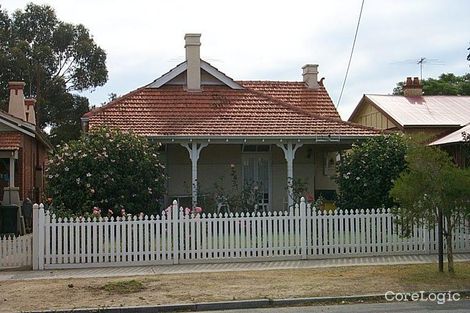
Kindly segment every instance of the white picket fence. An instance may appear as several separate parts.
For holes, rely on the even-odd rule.
[[[30,266],[32,263],[32,234],[21,236],[0,236],[0,269]]]
[[[414,227],[411,237],[402,237],[400,227],[394,223],[393,217],[389,210],[336,211],[325,213],[312,208],[303,201],[288,212],[274,212],[250,214],[185,215],[175,200],[170,213],[159,216],[151,216],[110,219],[106,218],[92,219],[59,219],[42,208],[33,210],[34,236],[34,245],[33,268],[40,269],[118,266],[221,262],[238,262],[260,260],[277,260],[321,258],[435,253],[437,249],[437,229],[430,230],[420,227]],[[470,226],[468,222],[456,229],[454,236],[454,252],[470,252]]]

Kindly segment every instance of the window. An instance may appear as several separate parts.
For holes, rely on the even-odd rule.
[[[245,152],[267,152],[271,151],[271,145],[243,145],[242,147],[242,151]]]

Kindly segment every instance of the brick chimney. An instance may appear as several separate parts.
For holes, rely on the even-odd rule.
[[[34,125],[36,125],[36,121],[35,106],[36,100],[34,99],[25,99],[26,120],[26,121]]]
[[[418,77],[410,78],[412,77],[407,77],[407,78],[403,87],[403,92],[405,97],[417,97],[422,96],[423,93],[422,88],[421,82],[420,82]]]
[[[9,94],[10,93],[8,113],[26,122],[26,114],[24,94],[24,90],[25,82],[12,81],[8,83]]]
[[[302,67],[303,72],[302,77],[303,75],[303,80],[306,84],[309,89],[317,89],[319,88],[318,79],[318,64],[307,64]]]
[[[187,61],[187,91],[201,91],[201,72],[200,67],[201,63],[200,56],[200,47],[201,45],[200,40],[201,34],[195,33],[189,33],[185,35],[186,63]]]

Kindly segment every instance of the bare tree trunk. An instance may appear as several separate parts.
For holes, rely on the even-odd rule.
[[[448,272],[450,273],[454,273],[453,251],[453,239],[452,241],[453,233],[453,226],[451,218],[448,217],[446,218],[447,222],[447,231],[446,236],[447,250],[448,268]]]
[[[444,260],[443,241],[443,216],[442,209],[438,208],[438,257],[438,261],[439,259],[438,266],[439,272],[443,272],[444,270],[444,263],[443,258]]]

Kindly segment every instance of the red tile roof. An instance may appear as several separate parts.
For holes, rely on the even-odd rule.
[[[87,113],[90,129],[101,126],[117,127],[126,131],[132,131],[141,135],[158,137],[167,136],[269,136],[273,137],[292,136],[325,136],[329,135],[352,136],[368,136],[377,134],[377,131],[367,127],[341,121],[333,105],[329,108],[325,97],[329,98],[323,87],[317,92],[305,91],[302,83],[258,82],[243,82],[245,89],[232,89],[226,86],[203,86],[203,92],[186,92],[181,85],[165,85],[159,88],[140,88],[97,109]],[[289,85],[293,88],[291,98],[293,105],[280,101],[289,99]],[[323,100],[315,102],[313,93],[317,94]],[[282,86],[279,92],[275,91],[275,86]],[[314,103],[321,103],[317,109]],[[304,96],[307,102],[301,102]],[[308,113],[305,108],[310,108]]]
[[[21,136],[19,132],[0,132],[0,150],[14,150],[20,148],[21,144]]]
[[[321,83],[319,88],[315,90],[307,88],[304,82],[267,81],[236,81],[241,85],[247,88],[259,91],[276,99],[302,109],[307,112],[333,118],[341,119],[325,87]]]

